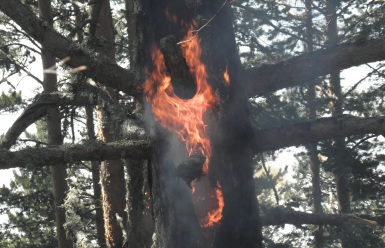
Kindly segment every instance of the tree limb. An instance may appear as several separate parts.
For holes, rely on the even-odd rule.
[[[308,213],[286,209],[282,207],[276,207],[264,211],[264,213],[260,215],[261,222],[263,226],[276,225],[288,224],[299,225],[305,224],[322,225],[346,225],[375,226],[379,224],[375,221],[371,220],[362,218],[354,215],[342,214],[318,214]]]
[[[57,57],[61,59],[68,57],[71,59],[66,63],[70,66],[76,68],[82,66],[87,66],[87,69],[83,73],[88,76],[105,85],[122,91],[131,95],[137,95],[140,93],[137,88],[137,86],[134,82],[135,77],[134,73],[123,68],[112,62],[104,56],[100,55],[95,55],[95,52],[83,46],[71,41],[53,29],[45,22],[37,17],[30,8],[23,4],[18,0],[6,1],[8,0],[0,0],[0,10],[8,16],[14,21],[29,35],[38,42],[46,49],[51,52]]]
[[[347,115],[337,116],[338,117],[322,118],[311,122],[307,122],[279,127],[259,130],[256,131],[254,152],[257,153],[269,150],[275,150],[286,147],[300,145],[338,137],[344,137],[353,135],[374,134],[381,135],[385,134],[385,116],[364,118]]]
[[[287,60],[271,65],[265,65],[248,69],[246,71],[245,91],[248,97],[260,96],[272,92],[285,88],[302,85],[317,77],[328,74],[332,71],[345,69],[367,63],[385,60],[385,42],[382,38],[370,40],[362,40],[352,43],[345,43],[326,49],[322,49],[309,53],[297,56]]]
[[[7,169],[19,167],[36,166],[46,166],[67,163],[71,163],[77,161],[89,160],[93,161],[112,160],[125,158],[140,159],[146,159],[150,157],[152,152],[152,147],[149,141],[145,140],[131,141],[122,140],[120,141],[107,143],[95,142],[88,142],[84,144],[76,144],[54,145],[41,148],[33,148],[29,147],[19,151],[11,151],[4,149],[0,149],[0,169]]]
[[[341,70],[366,63],[385,60],[385,42],[381,39],[374,39],[372,40],[360,40],[354,43],[344,43],[331,48],[319,50],[311,53],[305,54],[271,65],[265,65],[248,69],[246,71],[245,91],[248,97],[258,96],[281,89],[299,85],[303,85],[310,80],[320,76],[329,74],[329,72],[336,69]],[[0,10],[10,17],[14,21],[33,38],[59,58],[71,57],[68,65],[74,67],[85,66],[89,69],[83,72],[88,76],[107,86],[120,90],[131,95],[136,95],[140,94],[134,82],[135,77],[133,72],[127,70],[111,62],[106,58],[99,55],[95,56],[94,52],[76,43],[72,42],[48,26],[45,22],[41,20],[26,6],[18,0],[9,1],[5,0],[0,0]]]
[[[59,93],[59,92],[48,94],[43,94],[36,97],[34,102],[28,106],[8,130],[6,134],[0,139],[0,148],[7,149],[14,145],[17,139],[20,135],[23,132],[32,124],[46,115],[49,109],[51,108],[63,106],[81,106],[96,105],[103,106],[105,110],[117,123],[121,123],[126,120],[126,112],[120,105],[115,103],[109,96],[108,93],[98,88],[83,84],[83,90],[75,94],[69,93]]]

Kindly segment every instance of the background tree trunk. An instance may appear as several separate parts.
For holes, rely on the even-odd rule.
[[[56,223],[58,244],[59,248],[71,248],[73,245],[72,241],[67,238],[64,226],[66,220],[64,207],[62,205],[66,197],[66,193],[68,189],[67,178],[67,173],[65,164],[58,164],[60,165],[51,166],[55,212]],[[63,139],[61,131],[61,114],[57,108],[52,108],[48,110],[47,119],[48,144],[53,145],[59,145],[63,143]],[[54,73],[49,73],[45,72],[43,82],[44,93],[50,93],[58,91],[57,82],[57,75]],[[52,26],[53,23],[51,11],[51,1],[38,0],[39,10],[40,17]],[[55,70],[56,62],[55,63],[56,58],[48,51],[42,47],[41,55],[44,70],[45,69]]]
[[[310,163],[312,182],[312,191],[313,201],[314,213],[319,214],[323,212],[322,205],[321,206],[322,200],[321,184],[320,173],[320,162],[318,158],[317,143],[310,143],[307,147],[309,153]],[[308,53],[313,52],[314,48],[313,47],[313,23],[312,4],[313,0],[305,0],[306,14],[306,49]],[[316,94],[314,82],[310,82],[308,85],[307,94],[307,99],[308,117],[310,121],[315,121],[317,117],[315,102],[316,98]],[[320,248],[324,247],[323,226],[319,225],[317,230],[315,232],[315,238],[314,243],[316,248]]]
[[[346,214],[350,212],[350,202],[348,181],[349,173],[349,169],[347,164],[343,164],[343,158],[348,151],[346,151],[345,138],[336,138],[334,147],[336,156],[340,158],[335,160],[337,161],[334,168],[332,168],[335,180],[337,192],[338,212]],[[343,98],[341,86],[340,71],[337,70],[330,73],[329,78],[329,98],[331,99],[329,104],[332,112],[332,116],[339,116],[343,114]],[[325,44],[330,47],[337,45],[339,41],[337,23],[337,5],[339,1],[333,0],[326,0],[326,14],[325,12],[327,26],[326,29],[326,39]],[[344,248],[352,247],[353,243],[349,242],[349,228],[343,228],[341,235],[341,247]]]
[[[91,161],[91,166],[92,178],[94,198],[96,210],[95,209],[95,214],[97,233],[97,238],[99,246],[102,246],[106,244],[105,235],[104,237],[105,229],[104,231],[103,211],[101,201],[102,200],[100,180],[100,163],[96,161]],[[96,140],[94,128],[93,106],[85,106],[86,114],[86,121],[88,140]]]
[[[127,213],[125,212],[126,204],[126,189],[124,168],[121,160],[106,160],[101,162],[101,174],[102,200],[104,220],[104,228],[107,247],[123,247],[127,223]],[[115,63],[115,45],[110,4],[109,0],[103,1],[96,1],[94,6],[91,7],[91,15],[92,21],[91,38],[95,49],[110,59],[110,63]],[[119,138],[120,123],[113,123],[105,111],[103,106],[98,106],[97,114],[99,125],[99,138],[105,142],[112,142]],[[118,101],[119,95],[117,91],[111,88],[107,87],[107,92],[114,101]]]

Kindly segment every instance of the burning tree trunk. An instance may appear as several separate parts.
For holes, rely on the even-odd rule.
[[[262,247],[262,237],[254,188],[252,164],[252,131],[248,115],[247,98],[243,92],[243,84],[241,66],[237,53],[232,25],[231,9],[221,1],[207,1],[201,2],[189,1],[187,5],[184,1],[159,1],[148,6],[148,10],[142,9],[141,16],[152,16],[152,22],[141,26],[142,42],[142,55],[147,50],[152,51],[153,66],[148,68],[150,75],[145,85],[146,101],[150,104],[156,127],[148,132],[153,134],[153,142],[157,148],[157,155],[153,161],[153,183],[154,211],[156,219],[156,234],[153,247],[206,247],[213,243],[214,247]],[[189,69],[189,74],[176,50],[162,49],[166,56],[162,56],[159,50],[153,48],[153,43],[158,45],[160,40],[170,34],[175,36],[177,41],[190,40],[181,44]],[[192,183],[195,192],[193,202],[191,189],[177,177],[182,174],[188,182],[199,176],[199,160],[191,157],[194,152],[202,154],[205,159],[203,167],[206,177]],[[182,91],[190,92],[194,87],[191,83],[190,72],[195,80],[196,92],[184,95],[174,91],[172,87],[181,86]],[[190,27],[196,29],[214,16],[209,27],[199,32],[196,38]],[[170,62],[181,61],[181,66],[170,66]],[[210,238],[205,240],[202,231]],[[180,99],[177,95],[190,99],[186,100]],[[200,218],[199,225],[194,210]],[[187,174],[182,168],[189,167]],[[175,69],[183,69],[175,74]],[[151,124],[151,117],[146,121]],[[204,113],[211,108],[210,113]]]

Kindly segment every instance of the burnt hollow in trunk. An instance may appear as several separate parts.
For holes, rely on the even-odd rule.
[[[165,64],[170,74],[174,91],[177,96],[183,99],[191,99],[195,95],[196,91],[196,85],[189,71],[188,66],[180,48],[177,44],[175,36],[167,36],[167,37],[160,39],[160,48],[164,56]]]

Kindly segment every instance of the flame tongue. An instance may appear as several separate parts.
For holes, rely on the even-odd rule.
[[[193,77],[196,84],[196,93],[192,98],[187,100],[179,98],[175,93],[171,83],[171,78],[167,72],[162,53],[156,48],[153,49],[152,57],[154,65],[154,69],[145,84],[144,91],[146,95],[146,100],[151,103],[154,118],[165,128],[176,133],[185,144],[189,157],[194,152],[200,152],[205,158],[203,170],[207,175],[209,162],[212,153],[211,148],[210,141],[206,133],[206,126],[203,120],[204,113],[210,108],[214,107],[219,103],[207,80],[206,66],[200,60],[201,54],[200,39],[197,37],[189,42],[183,43],[181,47],[184,56],[189,67],[190,72]],[[205,219],[200,223],[205,227],[212,226],[221,219],[221,212],[223,205],[222,194],[220,189],[211,190],[211,195],[217,199],[217,208],[213,210],[208,210]],[[188,39],[192,37],[192,31],[184,38]]]

